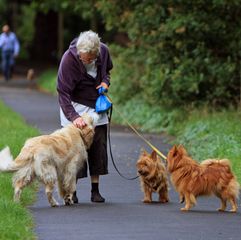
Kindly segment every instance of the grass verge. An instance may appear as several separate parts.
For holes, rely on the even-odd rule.
[[[47,70],[41,74],[37,80],[38,87],[43,90],[55,95],[57,94],[56,89],[57,73],[57,69],[49,69]]]
[[[34,202],[37,185],[25,188],[22,194],[21,199],[21,203],[19,204],[13,202],[13,191],[11,177],[12,179],[12,174],[6,173],[0,173],[0,239],[7,240],[13,240],[20,239],[22,240],[35,239],[35,235],[33,231],[33,220],[31,215],[25,207],[29,205]],[[38,135],[39,133],[37,130],[26,125],[24,121],[18,114],[14,113],[11,109],[7,107],[0,101],[0,126],[1,132],[0,145],[0,149],[4,148],[7,144],[9,146],[14,157],[18,154],[26,139],[30,137]]]
[[[182,144],[187,148],[191,156],[200,161],[209,158],[226,158],[230,159],[232,163],[232,167],[240,183],[241,183],[241,141],[240,143],[241,135],[241,112],[230,110],[226,110],[224,111],[218,112],[196,111],[190,112],[186,122],[176,127],[177,131],[175,143]]]

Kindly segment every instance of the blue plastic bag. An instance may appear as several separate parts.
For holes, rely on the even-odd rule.
[[[103,95],[103,94],[108,92],[108,89],[104,88],[105,87],[100,87],[98,90],[99,95]]]
[[[95,107],[95,111],[98,113],[103,113],[107,111],[111,108],[112,104],[107,97],[107,96],[104,95],[105,91],[106,93],[107,91],[108,90],[103,87],[100,87],[98,91],[100,95],[97,99]]]

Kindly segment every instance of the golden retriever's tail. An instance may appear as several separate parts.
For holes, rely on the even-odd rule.
[[[2,150],[0,152],[0,172],[14,172],[18,170],[20,166],[16,165],[16,163],[15,163],[12,155],[8,146],[6,147]]]

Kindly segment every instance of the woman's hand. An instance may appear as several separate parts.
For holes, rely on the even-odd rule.
[[[79,117],[73,121],[73,123],[76,127],[81,129],[85,127],[86,125],[85,121],[81,118],[83,117]]]
[[[101,87],[105,87],[103,88],[108,89],[110,87],[104,82],[100,82],[102,83],[95,88],[98,89]]]

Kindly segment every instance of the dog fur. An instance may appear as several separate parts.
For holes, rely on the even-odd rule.
[[[57,181],[60,196],[64,199],[65,205],[73,205],[72,196],[76,188],[76,175],[79,169],[81,169],[84,163],[87,159],[87,150],[92,144],[94,133],[94,123],[92,118],[87,114],[83,114],[82,118],[83,118],[87,125],[84,128],[80,129],[71,124],[48,135],[44,135],[28,139],[25,143],[19,154],[14,161],[12,158],[9,148],[7,147],[0,152],[0,171],[11,172],[15,172],[13,177],[14,197],[14,201],[19,201],[22,189],[29,184],[36,178],[45,185],[45,191],[49,202],[52,207],[58,206],[58,202],[54,198],[52,192]]]
[[[203,195],[210,195],[215,194],[221,201],[221,207],[217,210],[221,211],[225,211],[228,200],[231,205],[231,212],[236,212],[238,207],[237,206],[237,200],[239,193],[239,184],[231,170],[230,163],[228,159],[208,159],[200,163],[200,164],[191,158],[187,153],[184,147],[180,145],[178,146],[174,145],[171,149],[168,154],[167,158],[168,166],[168,170],[171,175],[171,180],[178,193],[180,194],[180,199],[185,202],[185,207],[180,209],[183,211],[188,211],[196,202],[196,197]]]
[[[144,192],[144,197],[143,201],[144,203],[148,203],[152,202],[152,193],[155,192],[159,194],[159,200],[161,203],[165,203],[169,201],[168,194],[168,185],[167,178],[166,169],[161,160],[157,155],[158,154],[154,151],[150,154],[143,150],[138,160],[136,165],[139,176],[142,191]]]

